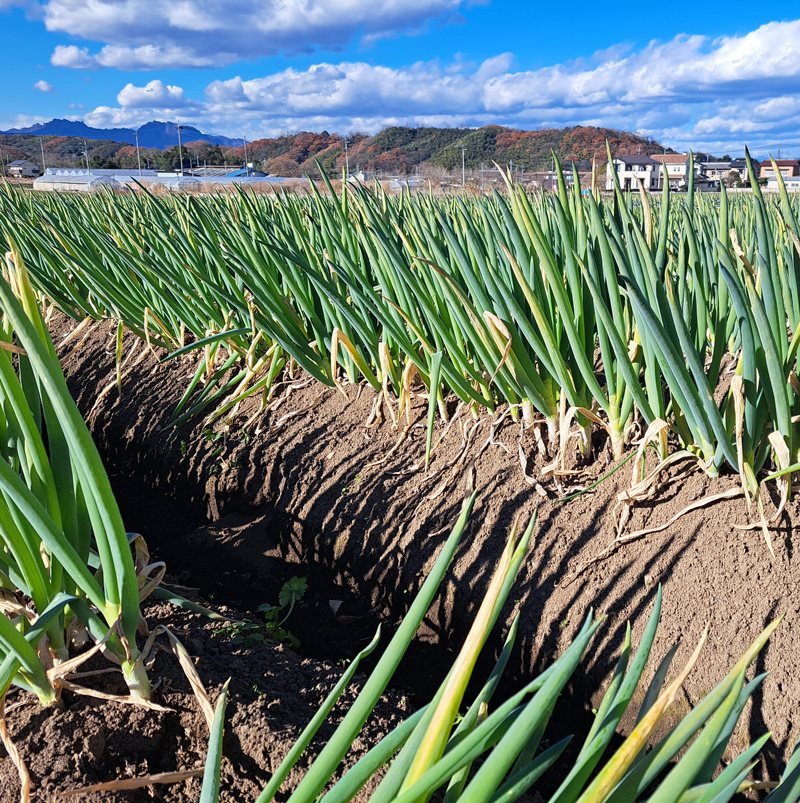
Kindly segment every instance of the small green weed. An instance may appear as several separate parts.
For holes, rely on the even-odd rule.
[[[202,433],[202,437],[205,442],[210,443],[216,443],[220,440],[224,438],[225,434],[223,431],[215,431],[210,428],[205,428]]]
[[[291,614],[296,603],[301,600],[307,590],[307,579],[294,576],[283,585],[279,594],[278,605],[262,604],[256,609],[263,614],[263,621],[259,622],[246,621],[229,623],[219,629],[215,635],[229,638],[232,644],[246,646],[262,643],[272,644],[285,643],[295,647],[299,646],[299,640],[283,626]]]

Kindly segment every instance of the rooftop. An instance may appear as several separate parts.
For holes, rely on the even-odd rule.
[[[655,154],[651,155],[651,159],[666,164],[683,164],[689,161],[689,155],[683,154]]]
[[[645,155],[636,155],[618,156],[615,159],[630,165],[656,165],[660,163]]]

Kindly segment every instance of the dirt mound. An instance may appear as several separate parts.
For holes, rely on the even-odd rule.
[[[754,668],[772,674],[746,710],[735,745],[771,729],[766,773],[773,774],[799,733],[793,717],[800,700],[795,654],[799,602],[793,559],[796,504],[794,500],[772,534],[776,556],[771,556],[759,531],[735,528],[750,521],[741,496],[693,511],[658,533],[629,543],[567,583],[576,567],[596,555],[616,535],[616,494],[631,483],[630,466],[622,468],[591,491],[566,504],[555,498],[603,477],[612,467],[602,437],[595,436],[595,462],[576,480],[565,479],[560,490],[546,482],[540,493],[525,480],[518,455],[520,444],[533,474],[542,463],[532,431],[524,432],[502,412],[476,420],[462,410],[449,426],[437,422],[436,440],[443,435],[428,476],[416,469],[425,451],[425,404],[416,403],[404,442],[394,451],[401,432],[388,421],[365,430],[375,396],[369,388],[345,387],[346,394],[299,380],[285,402],[248,429],[241,428],[258,402],[252,400],[229,427],[204,428],[199,421],[174,434],[167,429],[169,418],[195,368],[189,357],[160,365],[148,354],[124,380],[121,395],[114,388],[95,406],[97,395],[114,382],[113,328],[105,324],[95,327],[78,350],[63,360],[67,378],[111,470],[128,528],[144,533],[152,551],[210,598],[249,609],[273,598],[288,573],[308,575],[312,593],[305,613],[330,631],[335,619],[327,602],[342,599],[353,606],[355,625],[371,632],[376,620],[398,617],[426,572],[469,487],[481,489],[470,526],[442,594],[426,620],[423,642],[458,645],[516,515],[528,518],[538,507],[538,524],[530,555],[512,592],[504,620],[521,611],[519,678],[544,665],[570,641],[591,606],[608,618],[586,658],[587,681],[575,685],[572,707],[583,713],[610,670],[629,619],[637,641],[660,582],[666,599],[653,658],[657,662],[677,639],[685,644],[677,660],[694,645],[708,621],[712,632],[703,657],[684,689],[689,705],[711,689],[762,628],[779,613],[787,616]],[[634,508],[627,530],[663,525],[693,501],[738,486],[732,474],[712,480],[700,471],[666,485],[651,501]],[[52,322],[57,344],[72,323],[58,317]],[[317,637],[303,638],[303,649],[314,653]],[[125,353],[138,345],[126,336]],[[204,520],[217,523],[197,532]],[[350,642],[334,634],[329,642]],[[147,508],[158,497],[158,510]]]

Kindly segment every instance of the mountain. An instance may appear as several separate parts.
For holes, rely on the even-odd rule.
[[[492,167],[494,162],[521,172],[551,170],[554,152],[563,163],[575,161],[582,170],[590,169],[591,158],[605,163],[607,142],[615,155],[664,153],[663,145],[629,132],[580,125],[562,129],[521,130],[492,125],[479,128],[389,127],[372,136],[361,133],[349,134],[347,139],[329,131],[296,133],[248,142],[246,152],[243,141],[209,135],[189,126],[181,128],[184,165],[243,165],[246,161],[269,173],[282,176],[319,176],[318,163],[330,175],[339,175],[347,163],[351,172],[361,169],[386,175],[412,175],[423,169],[429,175],[461,171],[462,162],[469,171]],[[54,120],[49,123],[0,134],[0,157],[7,162],[22,157],[50,167],[81,167],[88,161],[95,168],[131,168],[139,165],[173,170],[180,164],[176,123],[150,122],[139,128],[140,148],[138,154],[132,129],[93,129],[80,122]]]
[[[606,141],[614,154],[664,153],[661,143],[629,132],[589,126],[579,126],[557,129],[522,130],[492,125],[479,128],[390,127],[372,136],[349,134],[347,158],[344,151],[344,139],[338,134],[303,132],[272,139],[254,140],[248,144],[248,160],[257,162],[269,173],[288,176],[317,175],[317,161],[331,175],[339,174],[347,161],[351,170],[363,169],[383,174],[410,175],[420,168],[460,172],[463,163],[466,169],[492,168],[493,161],[516,170],[539,171],[552,168],[554,152],[562,162],[576,161],[582,169],[590,169],[591,159],[606,162]],[[244,161],[244,149],[239,145],[228,150],[229,157]]]
[[[103,140],[131,144],[136,144],[136,135],[134,129],[122,128],[103,129],[93,128],[80,121],[74,121],[63,119],[55,119],[45,123],[41,123],[25,128],[0,131],[0,134],[12,135],[17,134],[40,136],[73,137],[89,140]],[[150,121],[138,129],[140,146],[146,148],[156,148],[162,150],[177,144],[178,140],[177,124],[173,122]],[[204,133],[191,126],[181,126],[181,139],[184,144],[202,140],[215,145],[230,146],[241,144],[241,140]]]

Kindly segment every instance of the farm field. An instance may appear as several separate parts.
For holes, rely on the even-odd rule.
[[[517,798],[531,787],[548,800],[598,799],[607,769],[644,800],[654,791],[704,786],[696,796],[735,793],[759,754],[758,778],[776,782],[798,737],[791,719],[800,695],[796,678],[793,472],[798,464],[796,351],[800,309],[797,205],[784,192],[779,199],[618,195],[609,202],[569,193],[563,181],[560,194],[530,197],[514,186],[489,200],[387,198],[359,187],[342,195],[158,199],[145,197],[33,198],[5,188],[0,196],[0,225],[9,238],[8,274],[24,305],[11,316],[5,339],[21,344],[20,365],[42,372],[24,318],[42,306],[67,384],[102,456],[109,477],[92,474],[104,499],[116,499],[126,530],[143,533],[148,553],[135,543],[140,595],[164,561],[167,588],[193,587],[205,605],[253,618],[296,576],[309,586],[285,621],[307,659],[345,663],[369,642],[378,623],[397,626],[417,593],[424,594],[438,553],[453,552],[440,594],[422,619],[421,638],[378,711],[379,721],[355,743],[357,757],[432,696],[468,636],[474,617],[498,620],[468,695],[478,695],[508,632],[517,632],[502,695],[586,651],[578,669],[563,673],[564,691],[544,742],[507,779]],[[205,761],[202,719],[168,650],[151,666],[136,660],[138,603],[128,595],[122,541],[112,549],[117,586],[101,575],[106,595],[122,597],[118,652],[131,693],[180,708],[180,715],[136,709],[120,718],[120,703],[82,702],[64,685],[66,707],[9,711],[10,735],[29,756],[44,728],[71,732],[54,774],[37,761],[34,771],[40,789],[71,788],[103,778],[196,768]],[[231,674],[221,800],[256,799],[291,740],[279,734],[311,717],[337,669],[291,664],[288,649],[212,635],[226,626],[151,600],[141,602],[150,624],[171,617],[213,695]],[[666,777],[653,769],[646,783],[617,754],[592,781],[591,772],[615,731],[653,743],[704,724],[713,749],[694,767],[694,746]],[[644,736],[635,713],[658,708],[659,664],[680,640],[671,682],[702,637],[707,622],[711,633],[692,673],[668,691],[674,702]],[[72,458],[77,551],[106,559],[91,504],[91,539],[84,542],[81,508],[88,496],[82,458]],[[647,667],[634,661],[624,684],[618,662],[629,620],[633,645],[653,643]],[[549,718],[553,703],[534,696],[509,731],[524,751],[526,716]],[[158,787],[167,800],[198,799],[200,779]],[[472,781],[448,794],[496,799],[475,786],[494,766],[491,752]],[[56,509],[20,451],[19,473],[36,498]],[[742,688],[745,666],[725,675],[745,653],[767,680]],[[459,545],[447,536],[473,490],[476,496]],[[20,366],[22,396],[51,391]],[[111,626],[114,608],[86,578],[96,608]],[[126,747],[115,741],[104,706],[115,713],[118,731],[141,734]],[[67,561],[63,593],[82,596],[77,570]],[[536,516],[517,548],[505,545],[518,515],[523,528]],[[46,395],[42,399],[49,450],[58,445]],[[748,648],[783,613],[786,617],[761,650]],[[568,795],[560,783],[571,767],[587,770]],[[14,402],[9,427],[23,420],[20,393],[5,391]],[[271,759],[256,731],[277,731]],[[73,724],[89,712],[100,739]],[[12,790],[17,769],[6,759],[2,783]],[[140,791],[110,793],[118,800],[151,799]],[[366,656],[361,669],[381,671],[385,661]],[[592,609],[605,617],[595,633],[586,620]],[[92,758],[65,769],[70,751]],[[148,678],[166,677],[163,689],[145,690]],[[69,450],[82,439],[64,424]],[[648,752],[652,768],[673,755]],[[83,610],[56,596],[49,605]],[[727,775],[713,772],[724,753]],[[552,754],[553,772],[537,775]],[[568,748],[556,739],[579,733]]]

